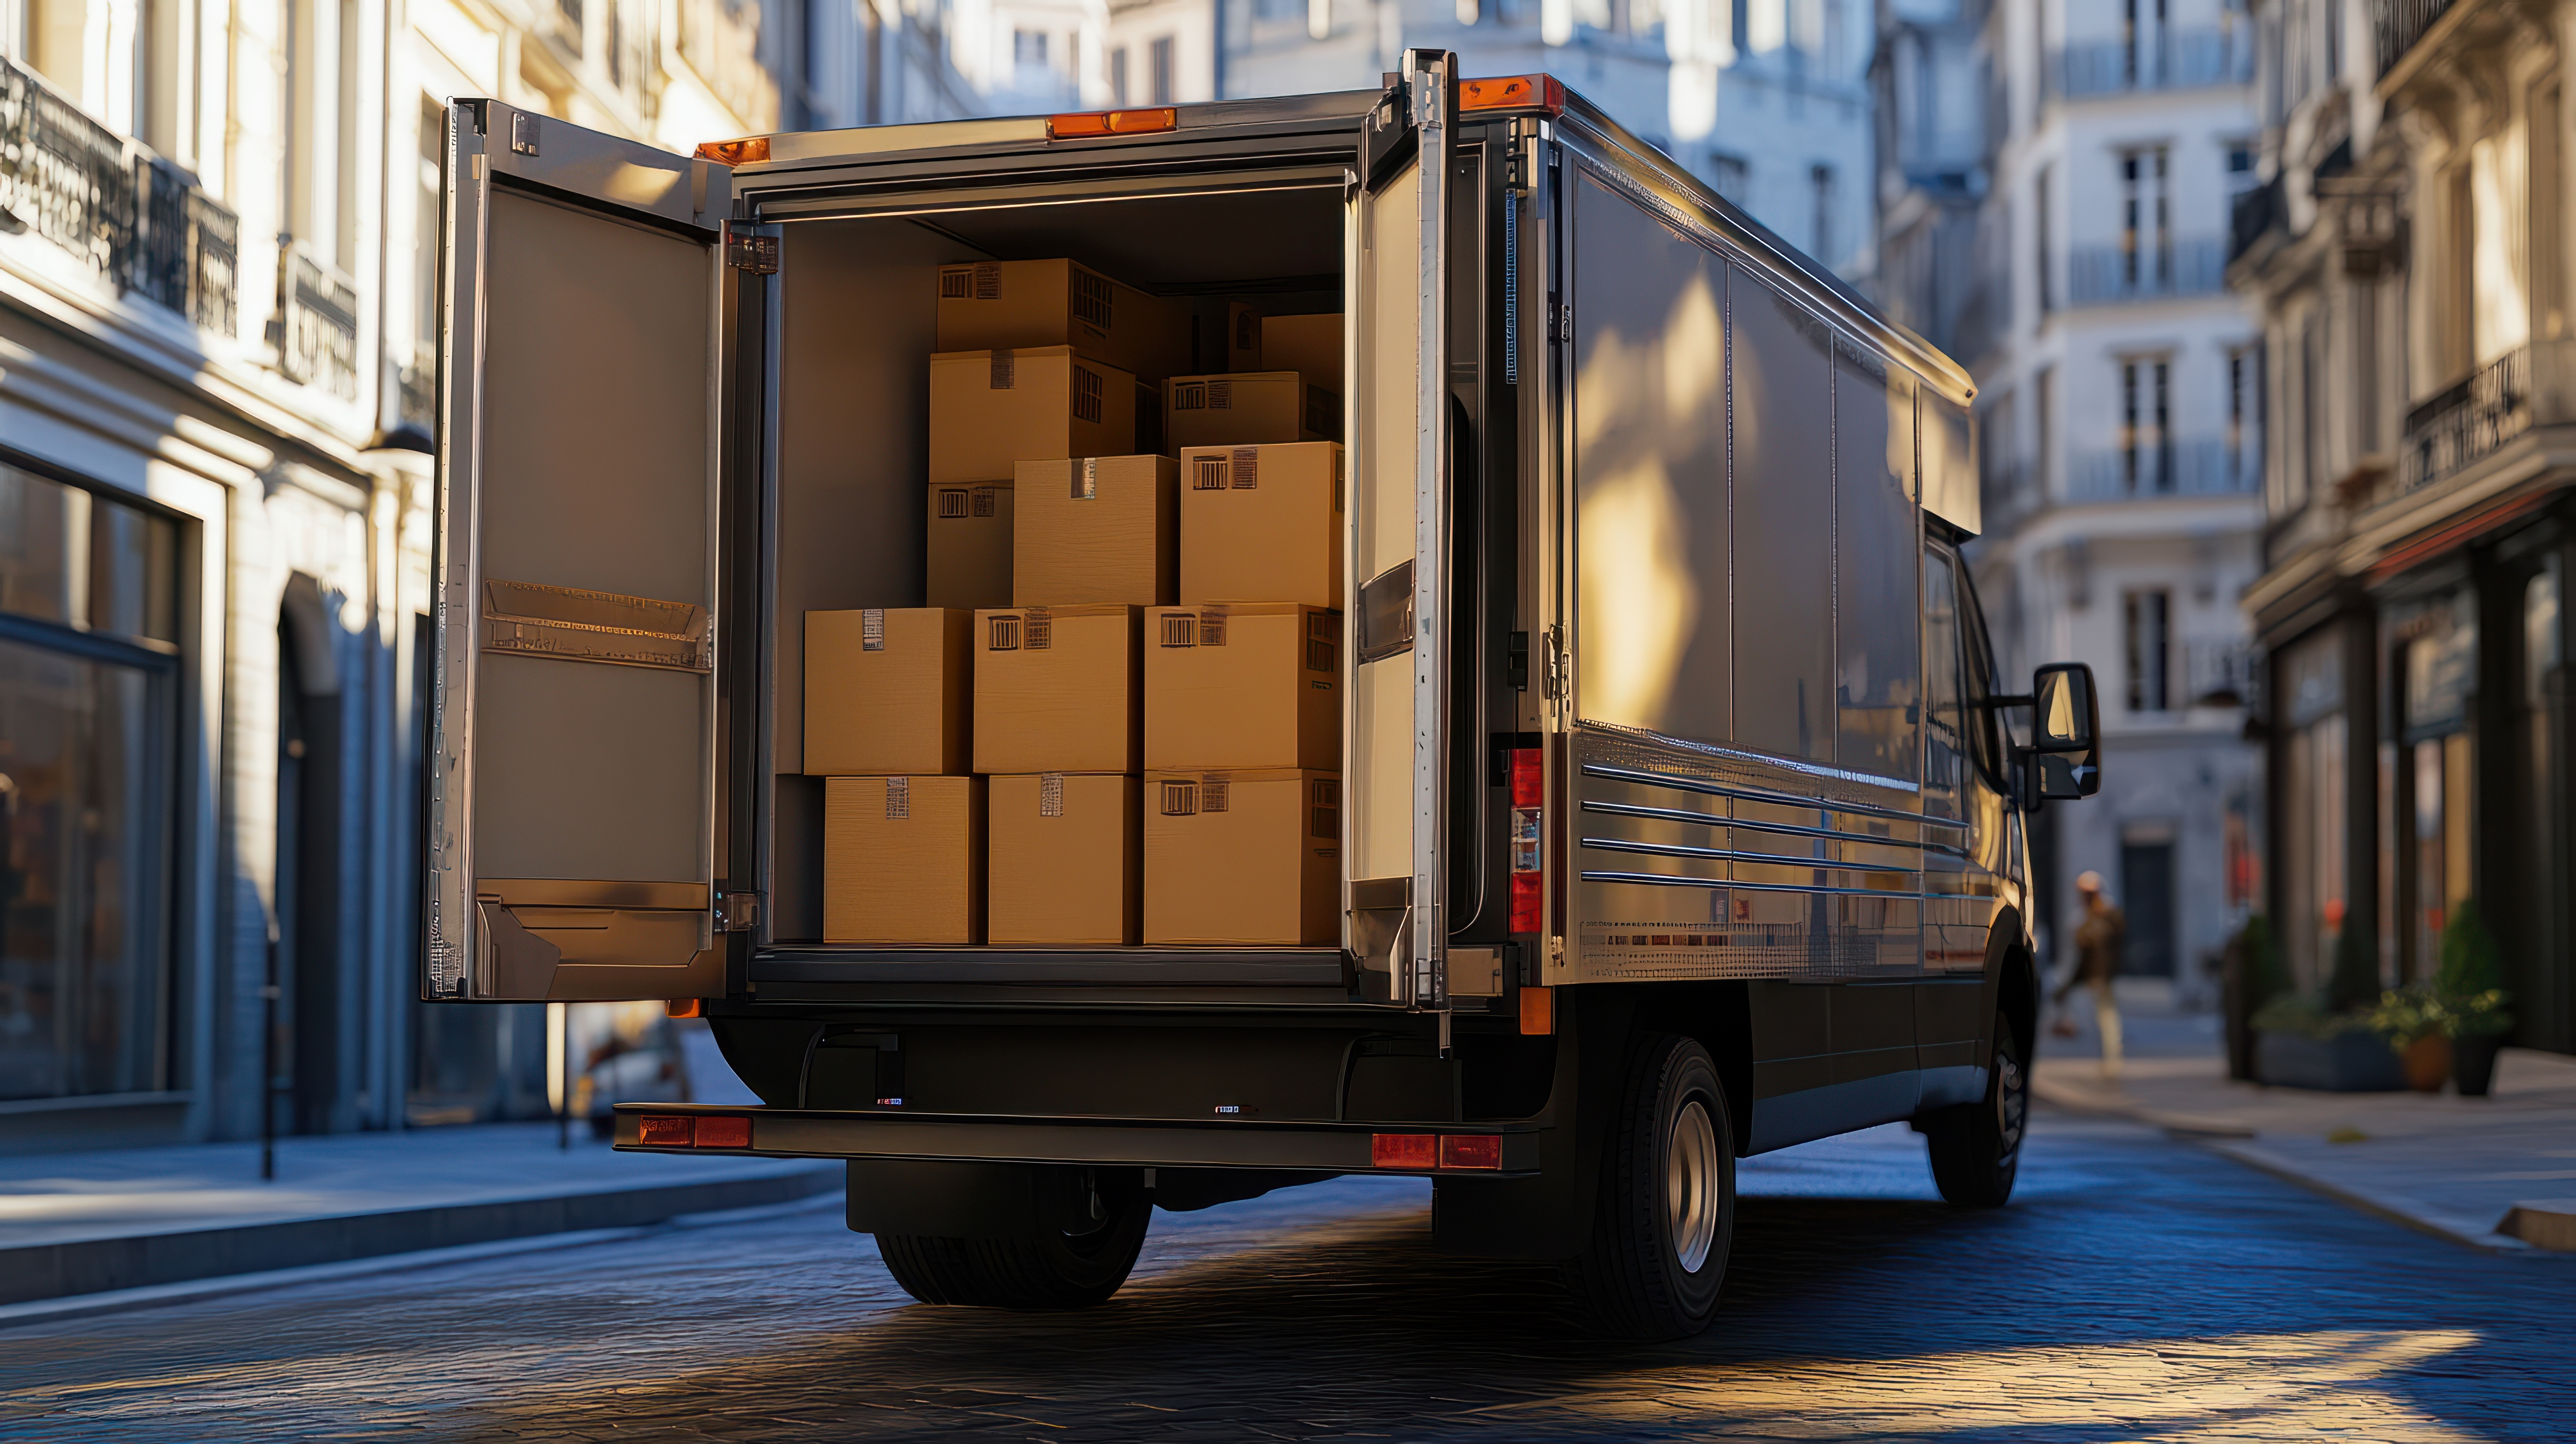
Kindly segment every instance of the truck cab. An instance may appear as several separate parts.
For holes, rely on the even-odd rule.
[[[1550,77],[1464,78],[1447,52],[1412,51],[1384,91],[755,137],[672,155],[488,100],[452,103],[446,145],[425,999],[446,1003],[657,999],[707,1021],[761,1107],[621,1106],[617,1147],[849,1159],[849,1216],[912,1294],[929,1302],[1064,1308],[1106,1299],[1125,1278],[1151,1218],[1349,1173],[1429,1176],[1439,1248],[1560,1262],[1611,1331],[1674,1338],[1706,1323],[1724,1277],[1737,1157],[1893,1120],[1917,1125],[1946,1198],[1996,1206],[2012,1191],[2038,1006],[2024,816],[2099,785],[2090,672],[2053,664],[2016,692],[2000,683],[1960,547],[1980,525],[1964,372]],[[1316,613],[1341,746],[1306,812],[1327,876],[1318,926],[1271,942],[890,941],[837,894],[808,669],[822,616],[924,607],[933,590],[930,381],[943,287],[977,286],[979,267],[1064,258],[1172,316],[1192,373],[1236,373],[1251,317],[1339,318],[1340,350],[1303,426],[1341,441],[1335,606]],[[1182,421],[1139,393],[1138,453]]]

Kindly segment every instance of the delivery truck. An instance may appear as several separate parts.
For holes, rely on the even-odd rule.
[[[426,1000],[655,1000],[707,1024],[760,1106],[622,1105],[617,1148],[847,1159],[847,1212],[906,1290],[931,1303],[1058,1309],[1100,1302],[1126,1279],[1151,1218],[1349,1174],[1430,1178],[1435,1249],[1560,1263],[1607,1330],[1674,1338],[1710,1318],[1730,1245],[1736,1158],[1891,1121],[1923,1132],[1940,1192],[1957,1205],[2002,1205],[2016,1177],[2038,1000],[2026,815],[2098,785],[2094,683],[2082,665],[2044,666],[2022,691],[1999,679],[1961,546],[1980,528],[1967,375],[1552,77],[1461,78],[1453,54],[1416,50],[1376,91],[766,136],[669,154],[487,99],[454,102],[445,140]]]

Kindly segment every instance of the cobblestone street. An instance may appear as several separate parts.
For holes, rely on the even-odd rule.
[[[2145,1129],[2043,1114],[2013,1207],[1967,1214],[1934,1203],[1917,1138],[1892,1128],[1750,1160],[1726,1306],[1702,1339],[1648,1350],[1604,1345],[1570,1329],[1547,1271],[1430,1256],[1422,1184],[1351,1179],[1191,1215],[1158,1214],[1139,1275],[1112,1305],[1087,1315],[1032,1317],[911,1306],[830,1206],[712,1227],[0,1330],[0,1435],[17,1441],[371,1438],[785,1440],[948,1435],[1065,1440],[1381,1437],[2528,1440],[2563,1439],[2576,1418],[2576,1260],[2487,1255],[2379,1221]]]

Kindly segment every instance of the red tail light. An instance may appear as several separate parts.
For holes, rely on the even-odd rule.
[[[1508,109],[1538,109],[1552,116],[1561,112],[1566,102],[1564,86],[1551,76],[1540,74],[1509,77],[1465,80],[1460,83],[1459,106],[1461,111]]]
[[[1177,129],[1177,109],[1168,107],[1054,115],[1048,119],[1048,135],[1050,140],[1166,132]]]
[[[1440,1139],[1440,1166],[1445,1169],[1479,1169],[1498,1170],[1500,1166],[1500,1135],[1443,1135]]]
[[[1508,929],[1515,933],[1536,933],[1544,930],[1542,874],[1534,872],[1514,872],[1510,878]]]
[[[696,1119],[694,1146],[701,1148],[748,1148],[751,1144],[751,1119],[738,1116],[702,1116]]]
[[[1437,1134],[1376,1134],[1372,1136],[1371,1167],[1385,1169],[1415,1169],[1428,1170],[1437,1167]]]
[[[1536,933],[1544,930],[1542,821],[1544,816],[1544,772],[1540,748],[1514,748],[1509,762],[1511,797],[1509,927],[1514,933]]]
[[[1510,773],[1511,805],[1515,808],[1535,808],[1543,805],[1543,777],[1542,754],[1538,748],[1516,748],[1511,751]]]
[[[647,1146],[686,1147],[692,1144],[692,1119],[687,1116],[646,1115],[638,1119],[637,1143]]]

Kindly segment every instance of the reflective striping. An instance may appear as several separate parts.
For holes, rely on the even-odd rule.
[[[1582,881],[1708,888],[1716,890],[1734,890],[1869,897],[1918,901],[1922,896],[1918,892],[1830,886],[1802,886],[1654,874],[1585,870],[1580,875]]]
[[[1820,870],[1920,874],[1922,869],[1895,865],[1845,863],[1816,858],[1636,841],[1585,837],[1580,846],[1601,850],[1681,858],[1738,861],[1771,865],[1783,865]]]
[[[1773,833],[1870,844],[1952,852],[1961,851],[1946,844],[1849,832],[1837,829],[1802,826],[1702,813],[1687,809],[1656,808],[1641,805],[1586,800],[1581,805],[1582,811],[1645,819],[1724,827],[1735,827]]]
[[[1584,763],[1580,771],[1586,776],[1795,808],[1851,813],[1956,830],[1968,831],[1968,823],[1868,804],[1845,802],[1813,796],[1727,785],[1595,763]]]

